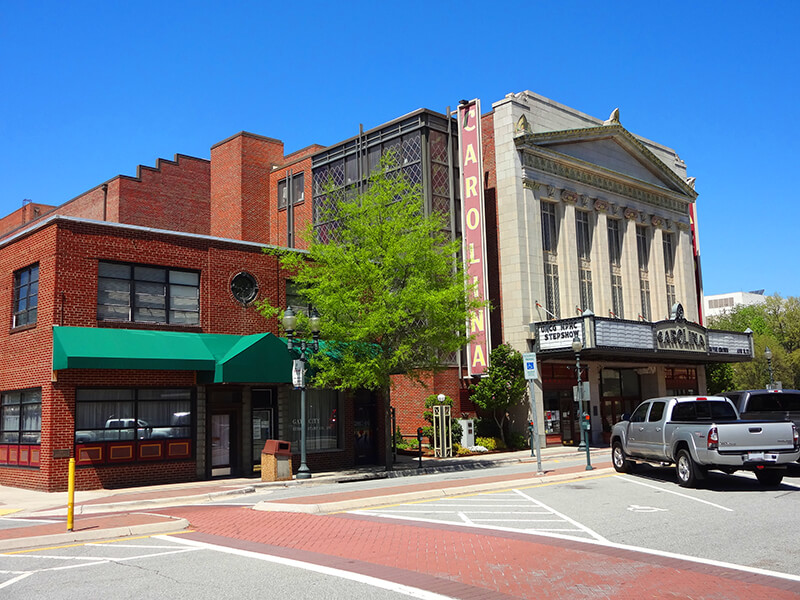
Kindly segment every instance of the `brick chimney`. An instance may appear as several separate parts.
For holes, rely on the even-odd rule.
[[[269,234],[269,176],[273,165],[282,163],[284,159],[284,147],[282,141],[245,132],[241,132],[211,147],[211,212],[210,232],[212,236],[264,243],[270,243]]]

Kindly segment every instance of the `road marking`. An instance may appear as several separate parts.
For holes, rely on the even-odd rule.
[[[734,512],[734,510],[711,502],[694,497],[661,487],[649,484],[621,475],[616,475],[616,477],[626,482],[640,485],[675,495],[715,507],[725,511]]]
[[[633,512],[658,512],[662,511],[666,512],[667,509],[645,506],[634,505],[630,505],[626,510]]]
[[[31,572],[27,572],[19,575],[18,576],[0,584],[0,589],[10,586],[19,581],[31,575]]]
[[[63,523],[66,522],[62,519],[36,519],[21,517],[4,517],[0,516],[0,520],[20,523]]]
[[[538,506],[550,511],[553,514],[572,524],[580,530],[583,531],[595,539],[601,541],[607,541],[605,538],[592,530],[564,514],[550,507],[526,494],[526,493],[520,490],[515,490],[515,492],[524,497],[528,498]]]
[[[427,600],[452,600],[450,596],[445,596],[428,591],[356,573],[292,559],[221,546],[211,544],[183,538],[172,538],[165,535],[156,535],[156,539],[167,539],[177,543],[195,547],[199,549],[206,549],[264,561],[271,562],[353,581],[420,599]]]
[[[21,511],[23,509],[17,509],[11,508],[13,509],[0,509],[0,516],[4,516],[10,514]]]

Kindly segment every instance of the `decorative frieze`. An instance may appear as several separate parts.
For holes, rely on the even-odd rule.
[[[595,211],[600,212],[607,212],[609,208],[609,204],[607,201],[600,199],[596,199],[593,206]]]
[[[682,200],[642,189],[637,187],[608,178],[598,173],[571,166],[533,152],[525,148],[522,154],[523,166],[552,174],[556,176],[622,196],[644,203],[680,213],[688,215],[690,200]]]
[[[628,207],[624,211],[624,217],[628,220],[634,220],[634,221],[639,219],[639,211],[636,210]]]
[[[578,201],[578,194],[574,192],[567,190],[561,190],[561,200],[566,203],[575,205]]]

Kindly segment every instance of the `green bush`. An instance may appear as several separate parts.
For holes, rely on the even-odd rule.
[[[486,448],[487,450],[492,451],[496,449],[496,438],[488,437],[476,437],[475,442],[477,446],[481,446]]]
[[[516,450],[521,450],[529,448],[529,441],[528,437],[517,433],[513,433],[508,436],[508,444],[509,448]]]

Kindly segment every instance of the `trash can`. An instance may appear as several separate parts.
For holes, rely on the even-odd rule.
[[[287,441],[274,440],[267,440],[261,454],[261,481],[284,481],[293,479],[292,478],[291,443]]]

